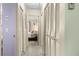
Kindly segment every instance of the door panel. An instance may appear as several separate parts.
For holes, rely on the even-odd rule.
[[[55,34],[55,8],[54,4],[51,4],[51,17],[50,15],[51,19],[51,56],[55,56],[56,54],[56,47]]]
[[[16,36],[15,38],[16,34],[15,30],[16,28],[15,24],[16,16],[16,5],[17,7],[16,3],[11,3],[13,4],[9,3],[4,3],[3,5],[2,3],[2,8],[3,12],[1,13],[3,13],[2,18],[2,23],[3,37],[3,55],[6,56],[15,56],[16,54]]]

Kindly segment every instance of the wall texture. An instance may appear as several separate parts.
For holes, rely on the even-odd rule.
[[[79,54],[79,45],[78,47],[79,43],[79,4],[75,4],[75,8],[73,10],[69,10],[68,8],[68,4],[65,4],[65,38],[64,43],[65,41],[65,47],[64,45],[65,49],[65,52],[64,50],[65,54],[65,55],[69,55],[72,56],[73,55],[78,56]]]

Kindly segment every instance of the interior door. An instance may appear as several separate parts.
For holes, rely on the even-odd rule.
[[[63,14],[63,5],[60,6],[60,4],[56,4],[50,3],[52,4],[48,4],[45,9],[45,28],[46,26],[45,35],[45,50],[46,54],[44,55],[52,55],[50,56],[62,55],[63,48],[63,44],[64,40],[63,42],[64,36],[64,23],[63,19],[64,21]]]
[[[6,56],[15,56],[16,54],[16,30],[15,32],[16,28],[16,22],[15,24],[16,20],[16,8],[17,4],[15,3],[3,3],[2,6],[2,24],[3,38],[3,55]]]

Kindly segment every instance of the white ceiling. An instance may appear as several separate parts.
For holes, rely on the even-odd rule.
[[[41,4],[39,3],[26,3],[25,6],[27,9],[41,9]]]

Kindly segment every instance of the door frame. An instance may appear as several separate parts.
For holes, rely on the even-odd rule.
[[[23,23],[24,19],[23,14],[23,10],[21,6],[20,7],[20,8],[22,16],[22,21],[21,19],[22,23],[21,21],[22,25],[22,55],[24,52],[24,28]]]
[[[16,55],[20,56],[20,55],[23,55],[24,52],[24,43],[23,42],[24,42],[24,36],[23,35],[24,35],[24,24],[23,24],[24,17],[22,17],[23,18],[23,20],[20,20],[19,17],[20,17],[20,13],[22,13],[23,16],[23,10],[21,7],[18,3],[16,8],[17,10],[16,10]],[[22,39],[19,40],[20,35],[19,34],[21,34],[22,35]],[[20,26],[19,23],[21,23],[22,28],[20,28]],[[22,33],[20,33],[20,29],[22,29]],[[20,41],[20,40],[22,40]],[[22,12],[21,12],[22,11]],[[20,12],[20,13],[19,12]],[[22,21],[22,22],[21,22]],[[22,42],[21,42],[22,41]],[[21,43],[22,43],[22,44]],[[20,44],[21,44],[21,45]],[[21,47],[20,47],[21,46]]]
[[[55,35],[56,43],[56,47],[57,49],[57,44],[58,40],[60,45],[61,43],[61,46],[59,48],[58,53],[56,48],[56,57],[57,55],[60,56],[64,55],[64,32],[65,28],[64,30],[65,24],[65,4],[63,3],[56,3],[55,10],[56,8],[55,15],[55,21],[59,20],[59,26],[61,29],[61,33],[60,31],[59,36],[61,37],[57,38],[57,30],[55,30],[56,32],[55,33],[56,37]],[[56,28],[57,26],[56,21],[55,23]],[[57,14],[56,12],[57,10]],[[63,22],[60,22],[61,21]]]

